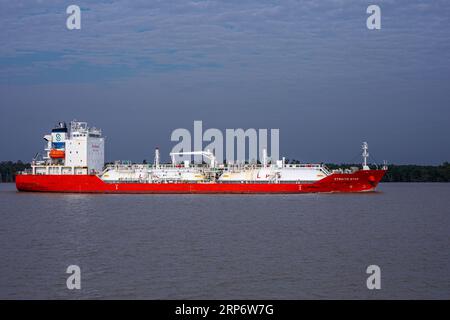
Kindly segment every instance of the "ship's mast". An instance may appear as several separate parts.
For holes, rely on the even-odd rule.
[[[155,154],[154,163],[155,167],[159,167],[160,161],[160,157],[159,148],[156,148],[155,150]]]
[[[368,165],[367,164],[367,158],[369,157],[368,148],[368,144],[367,142],[363,142],[362,149],[363,151],[362,155],[363,159],[363,170],[368,170],[370,169]]]

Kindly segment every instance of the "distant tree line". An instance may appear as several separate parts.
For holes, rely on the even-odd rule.
[[[450,162],[446,162],[441,165],[437,166],[403,165],[388,165],[388,171],[381,182],[450,182]],[[9,161],[0,162],[0,182],[14,182],[16,173],[31,167],[30,164],[19,161],[15,162]],[[343,168],[360,167],[360,164],[326,164],[328,168],[332,169]],[[290,161],[285,161],[293,164],[300,162],[296,160],[292,160]]]
[[[387,182],[450,182],[450,163],[445,161],[442,165],[436,166],[429,166],[407,165],[394,165],[388,166],[388,170],[382,181]]]
[[[5,162],[0,162],[0,182],[15,182],[15,177],[16,173],[24,170],[31,167],[29,163],[24,163],[20,161],[15,162],[9,161],[3,161]]]
[[[445,162],[441,165],[436,166],[412,165],[388,165],[388,170],[384,177],[383,176],[382,182],[450,182],[450,162]],[[361,166],[358,164],[343,164],[339,165],[333,164],[326,164],[331,169],[344,168],[357,167]]]

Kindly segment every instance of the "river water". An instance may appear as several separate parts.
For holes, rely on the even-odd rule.
[[[13,184],[0,184],[0,299],[82,299],[86,298],[105,299],[319,299],[419,299],[450,298],[450,184],[424,183],[392,183],[379,185],[379,192],[362,194],[244,195],[109,195],[17,193]],[[77,264],[81,270],[81,290],[68,290],[66,267]],[[366,267],[377,264],[381,270],[381,290],[368,290]]]

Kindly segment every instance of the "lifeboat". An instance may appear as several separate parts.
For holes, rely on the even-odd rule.
[[[65,152],[64,150],[60,150],[52,149],[50,152],[50,158],[55,159],[64,159],[65,157]]]

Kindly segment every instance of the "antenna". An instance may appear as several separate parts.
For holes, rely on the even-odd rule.
[[[363,152],[362,154],[363,160],[363,170],[368,170],[370,169],[367,164],[367,158],[369,157],[368,148],[368,144],[367,142],[363,142],[362,148]]]

